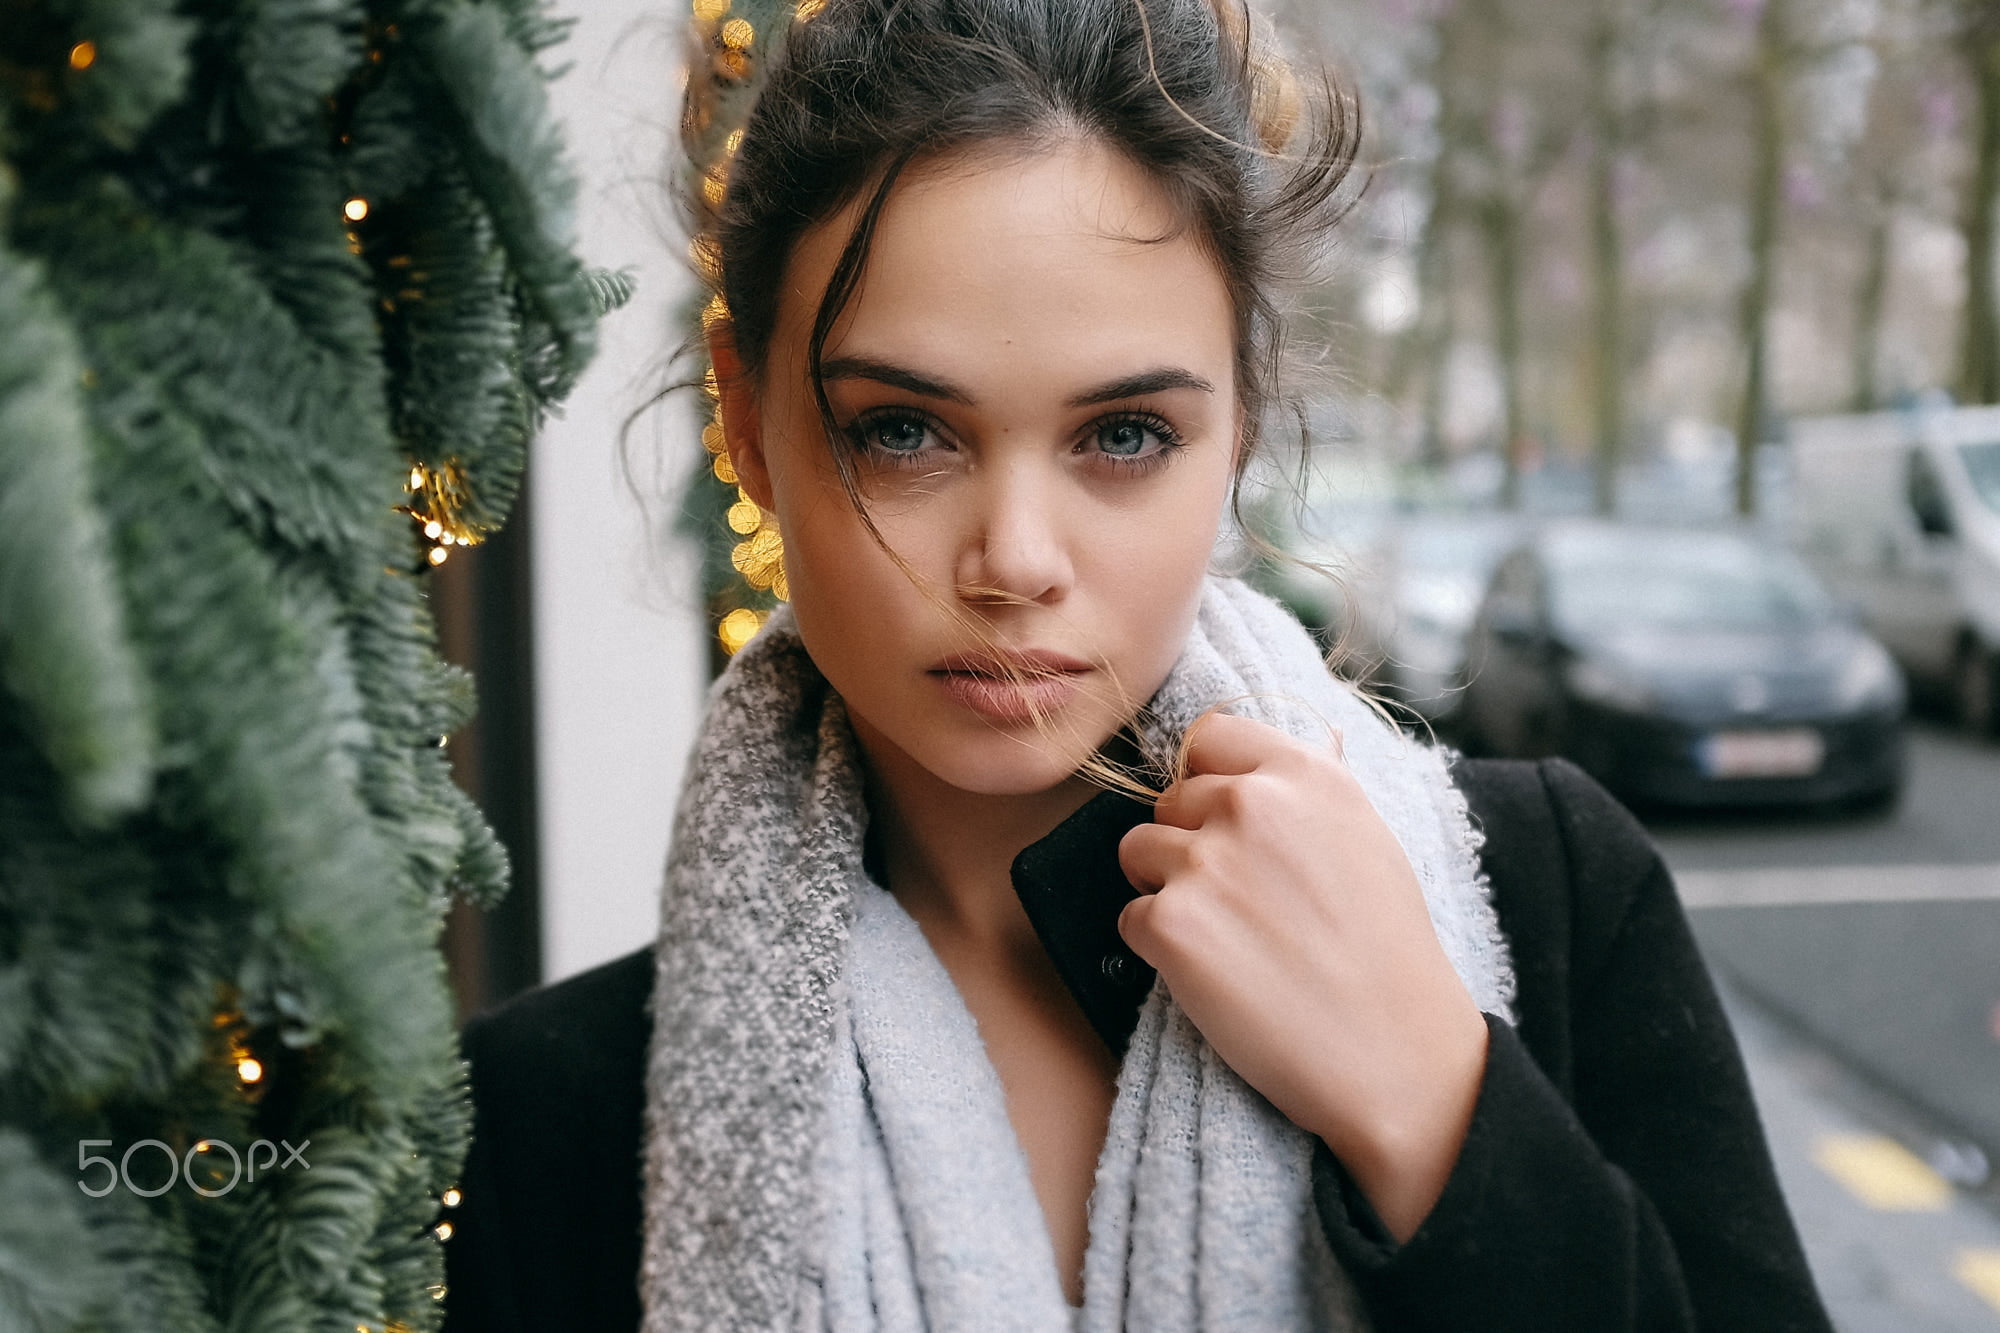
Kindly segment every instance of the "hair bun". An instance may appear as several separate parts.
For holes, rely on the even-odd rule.
[[[1290,140],[1300,114],[1302,100],[1296,76],[1289,61],[1274,50],[1254,57],[1251,69],[1252,85],[1252,117],[1260,140],[1265,149],[1274,153],[1281,151]]]
[[[1290,141],[1301,111],[1301,93],[1291,64],[1280,49],[1268,19],[1243,0],[1209,0],[1217,18],[1221,39],[1241,53],[1251,104],[1251,119],[1260,143],[1266,151],[1277,153]]]

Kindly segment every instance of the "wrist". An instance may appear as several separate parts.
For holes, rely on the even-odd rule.
[[[1427,1058],[1411,1070],[1409,1078],[1396,1080],[1374,1112],[1339,1134],[1321,1133],[1399,1245],[1408,1240],[1436,1204],[1458,1160],[1475,1111],[1484,1076],[1488,1045],[1485,1015],[1473,1007],[1446,1031],[1420,1048]]]

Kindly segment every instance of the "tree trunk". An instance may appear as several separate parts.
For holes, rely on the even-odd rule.
[[[1520,504],[1522,452],[1526,440],[1521,315],[1520,262],[1521,235],[1519,207],[1504,184],[1488,202],[1483,214],[1492,289],[1495,349],[1500,363],[1503,416],[1502,452],[1504,464],[1501,504],[1511,510]]]
[[[1869,229],[1860,285],[1856,294],[1852,410],[1859,412],[1875,412],[1880,402],[1881,335],[1889,285],[1896,208],[1893,196],[1880,199]]]
[[[1619,49],[1618,0],[1598,0],[1599,17],[1594,42],[1592,96],[1596,143],[1590,174],[1592,244],[1595,286],[1593,309],[1593,411],[1595,432],[1595,508],[1608,516],[1616,509],[1617,480],[1624,456],[1625,396],[1623,239],[1618,219],[1617,164],[1625,140],[1614,80],[1614,62]]]
[[[1437,468],[1446,462],[1443,424],[1448,356],[1456,337],[1452,235],[1460,213],[1455,155],[1460,131],[1458,101],[1462,94],[1456,53],[1461,44],[1459,14],[1447,11],[1436,19],[1438,45],[1431,74],[1439,97],[1437,150],[1430,169],[1430,207],[1417,248],[1416,273],[1419,315],[1397,347],[1388,378],[1389,398],[1399,401],[1411,379],[1421,377],[1421,461]]]
[[[1961,399],[1972,404],[2000,401],[2000,311],[1995,291],[1996,188],[2000,188],[2000,32],[1996,32],[1989,4],[1967,42],[1977,93],[1977,118],[1972,185],[1965,216],[1967,290],[1959,390]]]
[[[1768,365],[1768,319],[1774,287],[1785,140],[1784,87],[1784,0],[1767,0],[1761,20],[1753,81],[1755,159],[1750,198],[1749,241],[1752,272],[1742,298],[1740,321],[1746,356],[1746,379],[1739,421],[1735,485],[1735,510],[1746,518],[1757,511],[1756,459],[1766,417]]]

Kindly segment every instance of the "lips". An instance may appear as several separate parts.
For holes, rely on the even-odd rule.
[[[1092,669],[1090,663],[1054,650],[1024,650],[996,654],[988,652],[953,654],[936,663],[930,670],[935,673],[950,673],[1005,678],[1008,667],[1032,677],[1054,672],[1073,673]]]
[[[1066,705],[1076,693],[1076,678],[1093,669],[1089,663],[1052,649],[1025,649],[998,653],[986,652],[950,654],[928,671],[954,702],[995,722],[1013,724],[1029,721],[1036,715],[1048,716]],[[1011,676],[1005,673],[1010,668],[1018,674]]]
[[[1038,676],[1019,683],[1000,676],[965,670],[934,670],[928,674],[955,703],[992,721],[1010,725],[1028,722],[1038,715],[1048,717],[1064,707],[1075,697],[1082,672],[1071,670]]]

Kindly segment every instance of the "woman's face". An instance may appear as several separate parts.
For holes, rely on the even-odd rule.
[[[875,764],[915,765],[960,790],[997,795],[1042,792],[1063,780],[1150,698],[1182,651],[1228,494],[1238,436],[1232,309],[1220,272],[1191,235],[1145,243],[1174,229],[1168,201],[1140,168],[1091,139],[1030,155],[955,157],[900,179],[881,214],[863,281],[823,349],[825,387],[879,532],[908,565],[1011,652],[1056,654],[1084,665],[1043,695],[1049,736],[1036,731],[1017,687],[947,669],[953,654],[979,652],[983,644],[940,612],[869,536],[838,480],[806,375],[810,323],[859,204],[804,235],[788,266],[767,365],[753,393],[724,387],[725,422],[732,456],[751,498],[778,515],[791,601],[806,649],[845,702],[862,750]]]

